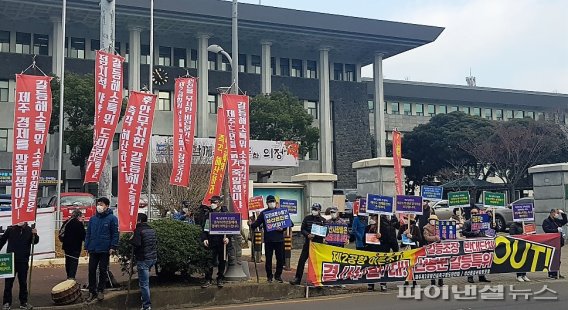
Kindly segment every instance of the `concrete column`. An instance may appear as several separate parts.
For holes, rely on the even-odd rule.
[[[325,173],[305,173],[303,174],[299,174],[291,177],[291,182],[304,185],[304,204],[305,206],[304,211],[305,215],[309,214],[312,204],[317,203],[322,204],[322,213],[326,207],[331,206],[333,202],[333,194],[334,182],[337,181],[337,175]]]
[[[357,171],[357,193],[363,197],[369,193],[374,194],[380,194],[388,196],[396,196],[396,191],[394,179],[394,163],[393,158],[389,157],[380,157],[382,158],[365,159],[352,164],[352,168]],[[404,168],[410,166],[410,160],[406,159],[402,159],[403,175],[402,177],[404,181]],[[404,190],[404,183],[403,181],[403,192]]]
[[[271,44],[270,40],[261,42],[262,47],[261,62],[261,92],[264,94],[271,94],[271,80],[272,76],[271,61]]]
[[[64,52],[63,43],[64,43],[63,32],[61,17],[56,17],[51,17],[52,25],[52,33],[51,37],[50,46],[52,57],[52,72],[56,74],[59,78],[62,74],[62,68],[61,59]]]
[[[136,91],[140,90],[140,59],[141,49],[140,34],[143,29],[140,27],[134,26],[129,28],[129,60],[128,64],[129,72],[129,79],[128,84],[129,90],[133,90]]]
[[[10,31],[9,49],[11,53],[15,53],[16,51],[16,31]]]
[[[208,39],[211,36],[204,34],[198,36],[198,75],[199,79],[198,84],[198,95],[197,126],[197,135],[201,138],[208,138],[207,130],[208,104],[207,105],[208,91],[208,53],[207,48],[209,45]]]
[[[355,81],[357,82],[361,82],[362,78],[362,68],[361,63],[357,63],[356,65],[355,63]]]
[[[542,223],[549,215],[551,209],[561,209],[565,212],[568,212],[568,163],[559,163],[553,164],[540,165],[529,168],[528,171],[533,176],[533,190],[535,213],[535,223],[538,227],[538,231],[542,233]]]
[[[329,54],[329,48],[321,48],[320,53],[319,94],[320,126],[320,151],[321,169],[322,173],[333,173],[332,158],[332,153],[331,143],[332,139],[331,122],[330,89]]]
[[[384,89],[382,67],[383,54],[377,53],[375,56],[373,68],[374,89],[375,109],[375,131],[374,135],[376,139],[377,155],[380,157],[386,157],[386,149],[385,145],[386,137],[385,126],[384,103]]]

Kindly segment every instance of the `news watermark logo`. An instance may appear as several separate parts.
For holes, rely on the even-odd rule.
[[[487,285],[483,286],[467,285],[463,288],[457,285],[445,285],[441,287],[432,285],[424,287],[419,286],[401,286],[399,288],[397,297],[400,299],[413,299],[417,300],[428,299],[457,300],[504,300],[508,297],[515,301],[530,300],[538,301],[539,300],[558,300],[558,293],[544,285],[540,290],[524,289],[516,289],[514,285]]]

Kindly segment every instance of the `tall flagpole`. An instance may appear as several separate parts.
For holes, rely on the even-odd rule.
[[[150,0],[150,53],[148,89],[150,94],[153,94],[152,76],[153,72],[154,54],[154,0]],[[150,140],[149,153],[148,160],[149,158],[148,167],[148,209],[147,213],[149,218],[152,218],[152,200],[151,196],[152,190],[152,163],[153,155],[152,157],[153,147],[152,132],[150,132]]]
[[[58,171],[57,198],[56,223],[56,227],[59,228],[61,224],[61,188],[63,183],[62,176],[62,171],[63,149],[65,147],[63,144],[64,118],[64,86],[65,64],[65,47],[66,25],[66,0],[63,0],[62,11],[62,35],[61,42],[62,40],[61,53],[61,59],[60,94],[59,117],[59,134],[58,141],[59,145],[58,156]]]

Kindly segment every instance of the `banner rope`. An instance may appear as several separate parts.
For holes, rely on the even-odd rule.
[[[43,76],[47,76],[36,64],[36,60],[35,60],[37,55],[34,55],[32,59],[32,64],[20,73],[23,74],[27,71],[32,68],[39,70],[43,75]]]

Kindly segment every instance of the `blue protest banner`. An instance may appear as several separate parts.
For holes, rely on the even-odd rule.
[[[473,215],[471,218],[471,230],[474,231],[484,231],[492,228],[490,226],[490,221],[491,219],[489,214],[481,214],[479,215]]]
[[[286,208],[278,208],[273,210],[265,211],[264,214],[266,229],[267,232],[288,228],[292,226],[292,222],[290,218],[289,210]]]
[[[372,214],[380,214],[391,215],[393,212],[394,198],[392,197],[372,194],[368,194],[366,199],[367,205],[367,213]]]
[[[367,216],[367,203],[365,198],[361,198],[360,200],[359,198],[359,210],[358,215],[365,216]]]
[[[424,200],[437,201],[442,200],[443,196],[443,187],[439,186],[422,186],[421,189],[421,196]]]
[[[422,197],[417,196],[396,195],[396,208],[395,213],[422,215],[423,211],[422,201]]]
[[[238,213],[210,213],[209,224],[209,233],[213,235],[236,235],[240,234],[241,219],[241,215]]]
[[[443,220],[442,220],[438,222],[438,227],[439,235],[440,239],[445,240],[452,240],[457,238],[457,226],[455,221]]]
[[[533,221],[535,220],[534,211],[534,204],[532,203],[524,203],[522,204],[513,204],[512,207],[513,222]]]
[[[290,214],[297,214],[298,203],[297,200],[281,199],[280,200],[280,207],[283,208],[287,208]]]

